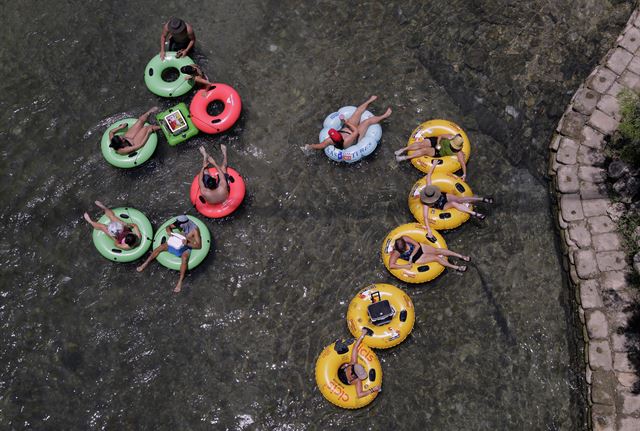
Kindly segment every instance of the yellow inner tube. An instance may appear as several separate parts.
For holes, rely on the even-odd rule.
[[[383,349],[393,347],[404,341],[411,332],[415,322],[415,312],[411,298],[399,288],[389,284],[374,284],[364,288],[352,299],[347,312],[347,323],[350,331],[354,337],[359,337],[365,326],[374,332],[363,339],[364,343],[373,348]],[[374,325],[368,314],[368,307],[377,299],[381,301],[388,300],[395,313],[390,321],[382,325]]]
[[[446,242],[441,234],[436,230],[431,230],[437,241],[434,243],[427,239],[427,230],[423,228],[421,224],[417,223],[409,223],[397,227],[389,233],[383,242],[381,252],[384,265],[392,274],[399,279],[408,283],[423,283],[434,279],[444,271],[445,267],[437,262],[413,264],[411,268],[406,270],[413,272],[415,276],[413,277],[408,276],[404,273],[404,269],[391,269],[389,265],[391,254],[393,250],[395,240],[403,236],[407,236],[420,243],[426,243],[434,247],[441,248],[447,248]],[[402,259],[398,259],[396,263],[403,264],[410,263]]]
[[[464,155],[465,162],[468,162],[471,148],[469,139],[465,132],[456,124],[447,120],[436,119],[427,121],[419,125],[412,133],[408,141],[407,146],[416,142],[416,136],[426,137],[435,137],[443,135],[453,135],[460,134],[463,139],[463,144],[462,151]],[[425,173],[428,173],[434,160],[440,160],[443,162],[437,166],[434,173],[443,172],[447,172],[454,173],[462,168],[456,156],[452,155],[453,156],[435,157],[424,156],[416,158],[410,160],[413,166]],[[410,150],[407,154],[411,155],[415,152]]]
[[[377,396],[379,392],[374,392],[363,397],[358,398],[355,385],[345,385],[338,377],[338,370],[342,365],[350,362],[352,350],[355,344],[354,340],[350,340],[351,344],[339,354],[336,348],[336,343],[329,345],[322,351],[317,360],[315,372],[316,382],[323,396],[329,401],[339,407],[350,409],[355,409],[363,407],[371,403]],[[382,371],[380,363],[374,352],[362,342],[358,350],[358,363],[364,367],[368,374],[368,378],[362,382],[362,389],[366,391],[376,386],[382,386]]]
[[[430,227],[440,230],[452,229],[458,227],[470,218],[470,214],[461,211],[455,208],[451,208],[446,210],[440,210],[430,206],[428,216]],[[473,192],[466,182],[463,181],[458,177],[450,173],[432,174],[432,184],[438,187],[442,193],[452,194],[461,197],[469,197],[473,196]],[[410,211],[419,223],[424,224],[423,209],[424,205],[421,201],[419,195],[421,191],[426,185],[426,176],[416,182],[412,188],[408,198],[408,203]],[[472,211],[474,205],[466,204]]]

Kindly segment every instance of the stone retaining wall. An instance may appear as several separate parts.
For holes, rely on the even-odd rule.
[[[586,374],[591,424],[593,430],[640,431],[640,396],[632,395],[630,390],[636,378],[628,360],[624,337],[620,330],[625,327],[629,316],[626,310],[638,292],[627,285],[625,275],[631,268],[627,261],[620,237],[616,230],[616,222],[624,209],[624,205],[613,203],[608,196],[604,166],[604,136],[616,130],[620,119],[620,110],[616,96],[624,88],[640,91],[640,9],[636,9],[613,47],[576,92],[562,118],[551,141],[549,171],[558,206],[558,224],[564,256],[564,267],[568,270],[576,295],[585,344]]]

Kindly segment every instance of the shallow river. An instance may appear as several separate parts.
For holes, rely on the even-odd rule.
[[[4,6],[0,127],[1,210],[0,268],[0,424],[2,429],[275,429],[414,430],[579,429],[585,425],[581,356],[574,327],[575,318],[558,257],[547,183],[529,167],[511,165],[502,153],[503,145],[480,132],[471,114],[465,117],[405,45],[407,28],[400,25],[398,5],[380,1],[344,2],[241,2],[224,0],[183,6],[183,2],[80,2],[16,2]],[[448,272],[429,284],[414,287],[395,280],[383,267],[379,251],[384,236],[396,226],[413,220],[407,206],[407,193],[421,174],[409,165],[398,165],[392,156],[420,122],[436,117],[452,119],[466,129],[473,144],[468,179],[475,193],[496,195],[485,222],[472,221],[445,235],[450,248],[472,256],[472,266],[463,276]],[[118,170],[104,162],[97,143],[106,127],[121,118],[136,116],[155,104],[165,109],[176,102],[151,95],[142,81],[145,64],[158,50],[161,24],[174,12],[194,25],[198,45],[194,57],[214,80],[235,86],[244,101],[242,118],[228,134],[210,137],[202,135],[175,148],[162,139],[152,160],[135,170]],[[203,144],[218,158],[220,142],[228,146],[231,166],[243,174],[249,191],[242,207],[228,219],[206,222],[214,237],[214,252],[186,278],[182,294],[171,293],[178,275],[154,262],[140,275],[133,264],[114,264],[102,258],[94,248],[82,212],[100,215],[92,201],[99,199],[111,206],[131,205],[145,212],[155,227],[177,213],[195,213],[187,198],[190,182],[201,163],[197,148]],[[323,399],[315,385],[314,364],[324,346],[349,334],[344,320],[349,301],[360,288],[379,281],[403,287],[414,300],[417,321],[412,335],[399,347],[377,353],[384,369],[383,392],[372,405],[356,411],[340,410]],[[383,125],[382,143],[372,157],[352,166],[333,164],[321,152],[307,157],[297,147],[314,142],[324,117],[340,106],[359,103],[372,94],[380,96],[370,109],[379,114],[390,105],[395,112]],[[440,14],[463,14],[463,1],[428,1],[420,19],[433,23]],[[533,161],[543,167],[545,157]]]

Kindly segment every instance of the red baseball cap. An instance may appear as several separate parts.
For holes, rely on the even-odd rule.
[[[341,143],[343,142],[343,138],[341,134],[335,129],[332,128],[328,130],[328,134],[332,141],[336,143]]]

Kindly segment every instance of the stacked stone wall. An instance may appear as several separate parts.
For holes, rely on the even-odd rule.
[[[622,239],[616,230],[617,222],[624,210],[624,205],[614,203],[609,196],[606,185],[604,138],[615,131],[620,120],[620,108],[616,97],[622,89],[640,90],[640,10],[635,10],[613,47],[576,92],[560,121],[550,144],[549,172],[557,204],[557,223],[561,238],[564,263],[576,295],[580,320],[583,324],[586,359],[586,377],[592,430],[640,431],[640,396],[632,394],[631,389],[637,379],[627,357],[626,339],[622,331],[630,317],[629,307],[638,297],[638,291],[630,287],[626,281],[626,274],[632,270],[622,245]]]

